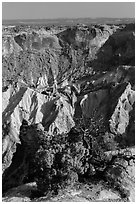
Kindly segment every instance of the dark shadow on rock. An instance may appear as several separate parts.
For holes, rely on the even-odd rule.
[[[119,29],[109,37],[109,38],[102,47],[101,47],[96,56],[97,56],[96,59],[92,62],[88,62],[90,63],[97,68],[94,69],[96,69],[109,70],[111,66],[128,65],[134,66],[135,64],[135,40],[134,29],[133,31],[134,23],[132,26],[128,25],[123,29]]]
[[[41,110],[40,110],[43,114],[42,125],[44,126],[45,130],[48,130],[50,125],[54,122],[57,116],[59,111],[57,105],[56,106],[56,101],[59,99],[57,98],[54,99],[49,101],[41,106]]]

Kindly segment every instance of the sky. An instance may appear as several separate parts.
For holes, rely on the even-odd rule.
[[[134,18],[135,16],[135,3],[133,2],[3,2],[2,5],[2,16],[3,20],[16,19],[39,19],[70,18],[83,18],[88,17],[92,18],[101,17],[122,18]]]

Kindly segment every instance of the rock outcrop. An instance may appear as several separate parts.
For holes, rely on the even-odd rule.
[[[125,133],[126,129],[129,124],[129,114],[132,109],[133,103],[134,105],[135,98],[135,94],[133,90],[132,91],[131,86],[132,85],[128,84],[124,92],[119,99],[118,103],[112,116],[110,120],[110,128],[111,132],[117,134],[121,134]]]

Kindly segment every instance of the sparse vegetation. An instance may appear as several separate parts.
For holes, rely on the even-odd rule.
[[[99,172],[103,172],[106,167],[108,160],[104,154],[104,150],[109,149],[113,149],[112,146],[114,147],[114,141],[110,143],[110,139],[112,136],[112,134],[107,133],[108,137],[100,137],[97,130],[96,135],[94,131],[94,137],[92,134],[91,124],[89,124],[88,129],[83,123],[81,118],[81,122],[74,128],[72,128],[69,134],[49,136],[47,132],[41,132],[41,134],[38,134],[38,139],[39,147],[34,157],[34,173],[38,188],[39,192],[46,193],[52,191],[57,193],[59,189],[69,186],[73,187],[75,183],[79,180],[81,176],[93,176]]]

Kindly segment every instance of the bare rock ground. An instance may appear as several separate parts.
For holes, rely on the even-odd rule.
[[[49,202],[95,202],[100,202],[105,201],[103,202],[110,201],[122,201],[118,192],[108,189],[103,182],[100,182],[96,184],[86,182],[86,184],[79,184],[76,188],[63,190],[59,192],[59,194],[55,196],[51,195],[50,194],[44,197],[37,198],[33,199],[31,199],[31,191],[32,193],[35,189],[36,191],[36,183],[33,183],[25,184],[9,190],[3,197],[3,202]]]

